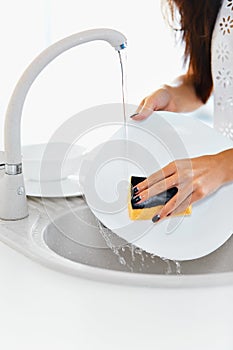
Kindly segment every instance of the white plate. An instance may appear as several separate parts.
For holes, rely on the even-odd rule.
[[[85,149],[79,145],[62,142],[50,142],[50,143],[26,145],[22,147],[22,157],[23,165],[24,177],[30,180],[37,181],[43,180],[44,181],[57,181],[61,179],[65,179],[69,176],[78,173],[82,159]]]
[[[81,196],[82,194],[79,183],[79,181],[78,177],[74,176],[69,176],[68,178],[60,180],[61,181],[52,181],[42,182],[25,179],[25,187],[27,196],[50,198],[59,197],[68,197]]]
[[[232,203],[233,191],[233,184],[226,185],[209,197],[194,204],[191,216],[170,218],[153,225],[152,220],[140,221],[131,221],[128,216],[127,205],[127,195],[130,175],[147,176],[175,159],[215,153],[233,147],[233,142],[201,122],[190,117],[167,112],[155,112],[151,117],[142,122],[129,121],[127,128],[129,142],[125,145],[125,129],[121,126],[111,139],[100,146],[90,153],[87,162],[81,169],[82,188],[89,206],[93,213],[103,224],[125,240],[153,254],[175,260],[189,260],[204,256],[212,252],[222,245],[233,233]]]
[[[61,142],[51,143],[45,144],[36,144],[23,146],[22,150],[23,158],[23,169],[25,181],[26,194],[29,196],[40,197],[70,197],[83,195],[82,194],[79,183],[78,175],[83,156],[85,152],[85,148],[79,145],[71,144]]]

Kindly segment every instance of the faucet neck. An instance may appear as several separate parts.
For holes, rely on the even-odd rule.
[[[97,29],[89,30],[72,35],[57,42],[46,49],[29,65],[18,82],[15,88],[9,103],[6,115],[5,126],[5,148],[6,164],[21,164],[21,137],[20,133],[21,125],[21,117],[24,103],[28,92],[33,82],[43,69],[53,60],[62,53],[74,47],[84,43],[96,40],[105,40],[117,50],[120,50],[126,47],[126,38],[120,32],[110,29],[100,28],[102,29]]]

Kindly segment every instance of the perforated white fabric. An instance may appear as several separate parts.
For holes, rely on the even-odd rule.
[[[223,0],[222,6],[218,15],[215,26],[212,39],[212,72],[214,87],[214,127],[226,136],[233,139],[233,0]]]

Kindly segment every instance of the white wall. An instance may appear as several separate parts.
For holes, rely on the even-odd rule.
[[[181,72],[181,52],[174,48],[174,40],[162,17],[159,0],[148,0],[140,1],[118,0],[114,2],[107,0],[20,0],[0,1],[0,39],[1,43],[0,70],[0,125],[1,129],[0,148],[3,148],[3,120],[9,98],[15,84],[25,68],[38,53],[50,44],[68,35],[87,29],[98,27],[107,27],[114,28],[124,33],[128,39],[127,60],[128,102],[138,104],[143,97],[151,92],[164,82],[168,82]],[[33,85],[26,101],[23,113],[22,134],[22,140],[23,144],[43,142],[49,139],[56,127],[69,117],[83,109],[104,103],[121,102],[121,86],[120,67],[117,53],[107,43],[95,42],[72,49],[59,57],[44,70]]]

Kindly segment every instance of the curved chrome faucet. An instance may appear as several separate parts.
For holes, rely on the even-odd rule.
[[[4,156],[5,160],[4,164],[0,161],[1,165],[0,170],[0,219],[7,220],[18,220],[28,216],[28,211],[22,170],[21,149],[21,119],[23,107],[27,94],[32,84],[41,71],[53,60],[62,53],[74,47],[84,43],[96,40],[102,40],[106,41],[118,51],[126,47],[126,39],[124,35],[116,30],[102,28],[89,30],[74,34],[57,42],[46,49],[38,56],[34,60],[25,71],[18,82],[14,90],[9,103],[6,115],[5,124],[5,152]]]

